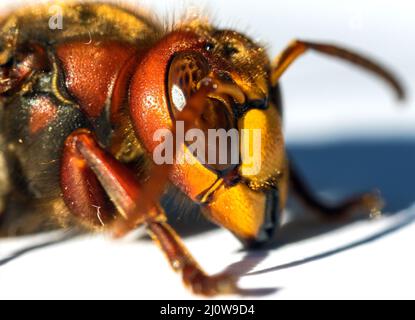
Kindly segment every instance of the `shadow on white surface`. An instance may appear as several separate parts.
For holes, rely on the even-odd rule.
[[[74,238],[76,236],[80,233],[68,231],[70,232],[60,232],[56,234],[52,235],[51,239],[46,239],[32,245],[25,246],[19,249],[14,251],[5,257],[0,258],[0,267],[1,267],[25,255],[34,251],[43,249],[52,246],[56,245]],[[48,238],[50,237],[45,237]]]
[[[415,214],[405,214],[400,221],[391,225],[380,231],[356,241],[350,243],[339,247],[298,260],[283,264],[273,267],[265,269],[247,273],[246,276],[250,276],[262,274],[270,272],[275,272],[281,270],[295,267],[314,262],[321,259],[325,259],[337,254],[350,250],[357,248],[358,246],[367,245],[400,230],[401,229],[407,227],[415,221]],[[254,256],[256,260],[261,254],[265,257],[270,253],[264,252],[259,252]],[[234,270],[238,270],[239,267],[236,265]]]

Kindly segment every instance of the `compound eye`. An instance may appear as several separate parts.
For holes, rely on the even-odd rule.
[[[202,79],[208,75],[209,69],[208,64],[205,58],[199,54],[195,53],[184,53],[176,55],[172,61],[170,66],[168,78],[168,86],[170,102],[174,116],[178,112],[182,111],[186,104],[187,100],[197,89],[197,85]]]
[[[187,52],[176,55],[171,62],[168,74],[167,84],[170,109],[174,120],[178,115],[186,106],[188,99],[197,91],[198,85],[202,80],[211,74],[211,69],[206,59],[200,54],[193,52]],[[206,147],[205,155],[208,155],[211,144],[209,140],[209,133],[210,129],[222,129],[229,130],[235,126],[232,114],[232,107],[229,100],[225,97],[212,93],[206,97],[204,108],[199,118],[194,121],[193,128],[202,130],[205,140],[204,146]],[[216,170],[223,170],[229,167],[229,163],[221,163],[218,161],[209,165]],[[230,148],[224,152],[231,153],[232,149]],[[231,157],[230,155],[226,158],[230,161]]]
[[[187,52],[176,55],[173,59],[170,65],[168,77],[168,90],[170,107],[174,118],[178,113],[184,109],[188,100],[196,91],[200,81],[209,75],[210,71],[210,67],[207,61],[201,54],[193,52]],[[216,129],[220,128],[229,129],[232,125],[231,106],[217,97],[209,96],[206,101],[206,106],[200,118],[196,121],[195,126],[205,131],[209,129]]]

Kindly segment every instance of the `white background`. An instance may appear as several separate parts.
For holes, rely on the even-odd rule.
[[[243,31],[266,44],[270,55],[275,56],[294,38],[341,43],[368,53],[392,67],[404,81],[409,93],[407,104],[398,105],[391,91],[380,81],[341,62],[310,54],[299,60],[282,78],[285,113],[285,131],[289,149],[311,183],[323,197],[334,198],[376,187],[382,190],[388,204],[385,217],[375,221],[364,220],[343,224],[324,224],[311,218],[310,214],[304,213],[282,228],[278,237],[278,249],[243,252],[238,242],[227,231],[218,229],[186,237],[185,242],[203,267],[211,273],[227,268],[237,273],[254,273],[241,278],[240,286],[249,290],[246,295],[231,298],[265,298],[270,299],[311,298],[414,298],[414,271],[415,209],[410,207],[415,197],[415,105],[411,97],[415,74],[414,52],[415,6],[411,1],[322,1],[211,0],[198,3],[197,7],[207,8],[216,24]],[[54,244],[63,234],[53,233],[45,235],[0,241],[0,298],[158,298],[169,299],[196,298],[183,288],[179,276],[173,273],[157,248],[148,240],[131,238],[118,242],[102,237],[85,236]],[[140,2],[154,9],[160,16],[172,16],[173,9],[179,13],[190,2],[153,0]],[[188,219],[183,232],[193,227],[198,219]]]

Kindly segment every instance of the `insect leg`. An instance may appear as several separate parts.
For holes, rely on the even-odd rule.
[[[166,222],[150,222],[147,226],[148,231],[153,239],[159,246],[162,249],[174,270],[182,273],[183,282],[195,293],[209,296],[217,294],[235,293],[237,288],[235,283],[236,279],[229,275],[224,273],[212,276],[207,275],[201,268],[189,253],[176,233]]]
[[[127,232],[154,215],[158,215],[156,197],[148,194],[134,173],[126,166],[100,147],[96,141],[94,136],[89,130],[79,129],[70,135],[66,141],[62,160],[61,175],[61,184],[65,203],[73,214],[84,220],[88,220],[96,225],[100,224],[105,226],[113,222],[115,207],[120,215],[127,221],[133,215],[135,220],[130,222],[129,229],[124,231]],[[111,206],[110,203],[116,207]]]
[[[234,291],[235,287],[233,278],[227,275],[208,276],[199,266],[191,256],[173,229],[165,222],[166,218],[164,213],[156,201],[157,193],[152,194],[136,179],[134,174],[125,166],[99,147],[90,131],[81,129],[72,134],[67,140],[65,147],[61,177],[65,202],[73,213],[82,219],[109,225],[109,230],[113,231],[115,236],[120,236],[140,224],[144,224],[152,237],[159,245],[167,257],[174,270],[182,272],[183,282],[196,293],[210,295]],[[112,212],[105,198],[106,193],[122,217],[114,217]],[[128,221],[127,228],[118,229],[117,221],[121,220]],[[96,218],[97,208],[101,208],[100,215]]]
[[[290,166],[290,186],[294,193],[300,200],[303,204],[317,214],[324,218],[335,219],[339,219],[346,218],[354,213],[364,211],[369,212],[373,216],[379,215],[384,203],[377,192],[371,193],[365,193],[348,198],[337,204],[332,205],[324,203],[313,194],[291,163]]]
[[[325,54],[329,56],[340,58],[373,73],[388,83],[396,93],[398,99],[405,99],[405,93],[401,84],[391,71],[374,61],[350,50],[333,45],[295,40],[275,59],[273,69],[271,75],[271,80],[272,86],[275,86],[282,75],[289,66],[300,56],[310,50]]]

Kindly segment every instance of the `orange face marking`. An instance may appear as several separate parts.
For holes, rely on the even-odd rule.
[[[39,97],[34,103],[30,109],[29,128],[30,133],[33,135],[37,133],[43,129],[49,124],[56,119],[57,115],[57,107],[49,98],[45,97]]]

